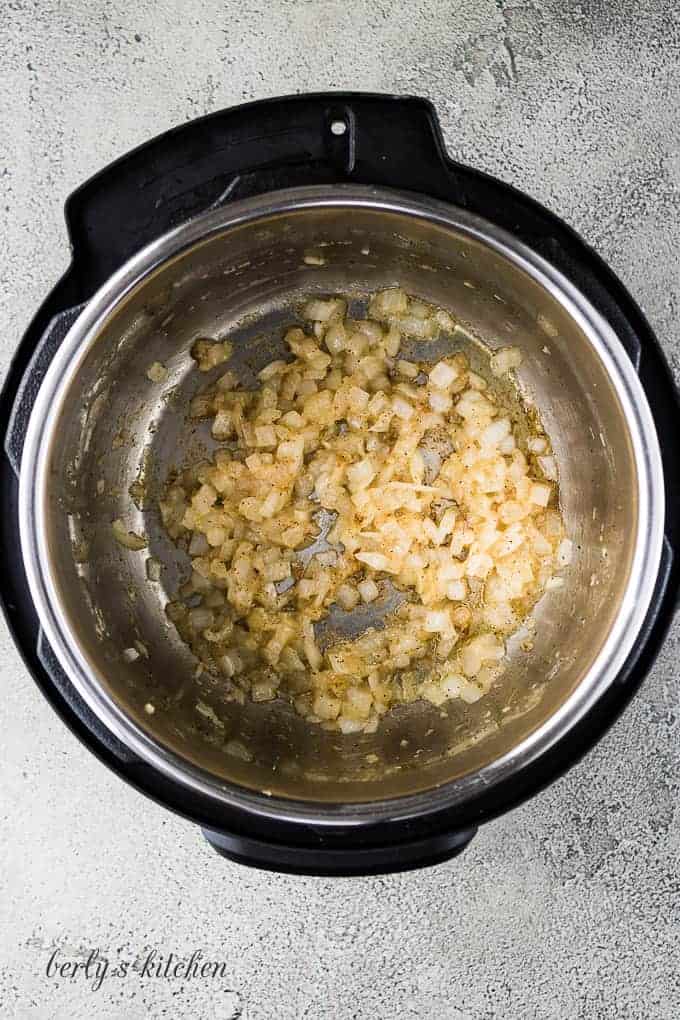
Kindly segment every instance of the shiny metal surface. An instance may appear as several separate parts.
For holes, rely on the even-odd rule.
[[[663,528],[663,480],[656,435],[642,388],[616,336],[587,301],[543,260],[491,225],[450,206],[409,195],[349,186],[280,192],[210,212],[155,242],[123,267],[91,301],[59,350],[36,402],[25,445],[20,492],[21,541],[31,589],[46,634],[69,677],[95,713],[141,757],[193,789],[261,814],[334,824],[400,817],[463,801],[480,785],[493,784],[549,747],[575,723],[612,683],[636,639],[651,598],[660,556]],[[525,351],[519,378],[526,400],[536,403],[554,445],[560,473],[563,510],[577,553],[563,589],[549,593],[536,609],[537,636],[530,654],[511,644],[509,667],[498,690],[471,706],[449,703],[444,714],[423,702],[392,712],[375,735],[342,736],[305,725],[285,703],[237,706],[220,699],[219,683],[193,680],[194,660],[163,613],[188,565],[163,532],[155,506],[170,468],[210,452],[214,445],[206,429],[186,420],[189,400],[212,379],[195,371],[189,352],[196,337],[230,335],[244,379],[272,358],[283,325],[295,320],[300,297],[315,292],[362,293],[397,282],[409,291],[452,310],[470,333],[493,348],[513,343]],[[116,516],[151,538],[148,551],[128,552],[114,542],[110,524]],[[145,560],[149,553],[164,563],[160,584],[147,580]],[[169,367],[165,384],[150,383],[145,370],[156,360]],[[137,639],[149,653],[129,664],[120,657]],[[211,706],[221,726],[195,711],[198,699]],[[475,343],[462,331],[455,340],[474,354]],[[245,745],[247,756],[234,757],[232,740]],[[152,717],[143,710],[149,699],[159,706]],[[310,254],[323,258],[323,265],[304,262]]]

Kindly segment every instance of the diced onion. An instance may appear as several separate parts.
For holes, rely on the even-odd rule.
[[[567,566],[571,563],[573,555],[573,544],[571,540],[567,539],[563,539],[558,546],[556,559],[559,566]]]
[[[529,502],[541,507],[547,507],[551,493],[551,486],[539,483],[534,483],[529,490]]]
[[[112,525],[112,531],[117,542],[124,547],[134,551],[138,551],[146,548],[148,543],[146,538],[126,529],[124,523],[119,519],[115,519]]]
[[[553,456],[539,456],[537,459],[539,466],[546,478],[552,481],[557,481],[557,467],[555,459]]]
[[[357,589],[362,601],[365,603],[369,603],[375,600],[379,594],[379,590],[375,582],[371,579],[367,579],[358,583]]]
[[[496,376],[500,376],[504,375],[520,366],[522,361],[522,354],[519,348],[515,347],[506,347],[501,349],[491,357],[490,362],[491,371]]]
[[[452,315],[393,286],[370,297],[367,319],[348,316],[345,296],[312,297],[302,305],[303,325],[286,329],[283,339],[291,354],[258,367],[256,387],[244,388],[231,370],[191,400],[191,414],[209,420],[213,437],[222,444],[211,460],[190,465],[171,483],[159,504],[164,527],[191,560],[190,576],[166,612],[199,660],[199,670],[214,676],[224,699],[265,703],[282,696],[309,722],[345,734],[372,733],[391,706],[424,698],[438,706],[453,697],[471,705],[487,693],[503,665],[506,644],[543,592],[564,584],[556,572],[571,561],[572,551],[558,507],[557,467],[548,437],[526,417],[519,428],[507,414],[507,387],[492,382],[520,366],[519,347],[498,349],[475,373],[465,355],[399,357],[403,337],[410,337],[409,349],[435,350],[427,341],[456,327]],[[336,611],[371,618],[367,607],[389,598],[392,583],[405,595],[395,613],[349,640],[340,640],[333,627]],[[232,355],[229,341],[198,340],[191,351],[201,371],[212,370]],[[144,549],[147,541],[117,521],[112,526],[118,542],[131,549]],[[237,741],[227,742],[227,752],[250,761],[250,752]],[[198,706],[197,710],[219,728],[225,724]],[[319,530],[323,512],[333,514],[332,523]],[[140,657],[140,642],[129,653]]]
[[[167,378],[168,372],[167,368],[159,362],[153,362],[147,370],[146,374],[150,381],[159,383],[164,381]]]

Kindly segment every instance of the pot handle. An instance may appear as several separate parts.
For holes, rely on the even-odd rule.
[[[447,155],[435,109],[429,101],[419,97],[355,93],[328,93],[269,100],[218,114],[232,134],[228,161],[241,168],[211,204],[216,207],[228,200],[301,184],[354,182],[417,191],[465,204],[464,188],[455,171],[456,166]],[[276,138],[276,158],[272,162],[261,149],[263,141]]]
[[[66,216],[74,257],[74,277],[83,296],[90,294],[135,251],[173,227],[205,211],[234,200],[279,189],[316,184],[360,183],[418,191],[467,206],[465,171],[447,157],[435,109],[429,101],[417,97],[358,93],[322,93],[269,99],[216,112],[158,136],[129,153],[82,185],[66,201]]]
[[[363,844],[345,845],[341,839],[328,846],[315,830],[309,835],[318,845],[304,847],[265,842],[242,834],[229,833],[203,828],[202,832],[209,845],[221,856],[233,862],[279,873],[325,877],[369,876],[407,871],[435,865],[453,858],[465,850],[477,832],[475,828],[456,832],[431,835],[402,842],[377,845]]]
[[[58,348],[85,306],[84,303],[55,314],[50,321],[38,342],[19,384],[10,414],[8,426],[5,437],[5,451],[15,475],[19,477],[21,459],[28,422],[39,390],[49,366]]]

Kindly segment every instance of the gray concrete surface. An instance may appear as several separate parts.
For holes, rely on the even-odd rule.
[[[251,1020],[314,1018],[598,1020],[672,1020],[680,1015],[680,729],[677,625],[640,697],[595,752],[548,792],[483,830],[462,859],[418,874],[347,882],[270,876],[223,863],[211,855],[193,828],[135,795],[84,751],[54,716],[25,672],[3,625],[0,667],[0,1016],[5,1020],[220,1018],[241,1014]],[[674,0],[586,0],[578,5],[557,0],[272,1],[179,3],[175,0],[5,0],[0,9],[0,350],[3,367],[35,307],[67,263],[61,202],[83,178],[152,134],[200,114],[253,98],[305,90],[350,88],[420,93],[435,100],[451,153],[518,185],[562,214],[611,262],[645,309],[679,372],[680,119],[680,10]],[[55,947],[64,959],[82,958],[94,947],[113,961],[202,949],[208,959],[227,961],[226,978],[183,981],[143,977],[137,969],[94,990],[83,979],[47,978],[46,965]]]

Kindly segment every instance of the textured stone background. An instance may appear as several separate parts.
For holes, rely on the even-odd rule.
[[[2,626],[0,722],[0,1016],[5,1020],[230,1018],[240,1006],[248,1019],[348,1018],[670,1020],[680,1015],[680,822],[679,630],[676,626],[650,679],[628,713],[584,763],[534,801],[484,829],[461,860],[417,874],[376,879],[329,881],[270,876],[222,863],[209,852],[194,829],[130,791],[77,744],[37,693]],[[256,0],[238,2],[3,0],[0,13],[0,357],[4,366],[33,310],[68,262],[62,219],[62,201],[84,177],[148,137],[189,118],[245,100],[298,91],[348,88],[419,93],[434,99],[451,153],[523,188],[568,219],[619,272],[657,329],[675,369],[680,372],[678,247],[680,242],[680,10],[674,0],[527,0],[364,0]],[[95,993],[80,982],[47,980],[43,969],[54,946],[73,956],[95,946],[113,958],[137,955],[149,947],[185,954],[197,946],[231,966],[227,983],[109,980]]]

